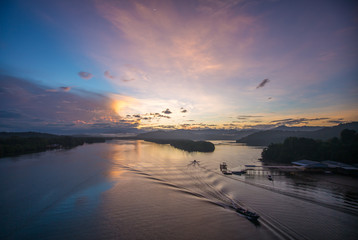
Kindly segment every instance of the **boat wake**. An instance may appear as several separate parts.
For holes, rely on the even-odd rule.
[[[151,180],[158,184],[164,185],[176,191],[193,196],[201,200],[219,207],[238,213],[239,216],[246,218],[252,222],[255,226],[259,227],[261,226],[267,229],[279,239],[308,239],[304,236],[296,232],[284,224],[262,212],[258,212],[237,199],[235,199],[228,193],[218,187],[220,181],[215,180],[214,184],[207,180],[216,176],[211,174],[208,176],[200,165],[192,162],[185,167],[167,169],[160,169],[156,166],[151,167],[147,166],[132,166],[116,163],[118,165],[122,168]],[[255,216],[260,216],[260,221],[257,221],[258,217]]]
[[[199,166],[204,170],[213,173],[213,174],[217,174],[235,181],[237,181],[257,187],[277,193],[283,195],[288,196],[305,201],[307,202],[316,204],[325,207],[345,213],[349,214],[353,216],[356,216],[358,212],[357,213],[356,209],[348,208],[331,204],[314,199],[309,197],[294,193],[285,191],[280,189],[276,188],[266,185],[248,181],[243,180],[234,176],[223,175],[218,172],[208,169],[203,166]]]

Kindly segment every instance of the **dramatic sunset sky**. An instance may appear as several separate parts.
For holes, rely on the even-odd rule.
[[[178,129],[217,128],[221,129],[264,128],[285,124],[289,126],[329,126],[358,120],[358,2],[345,0],[226,0],[160,0],[156,1],[86,0],[76,1],[6,0],[0,2],[0,131],[35,131],[59,133],[107,133],[134,132],[138,129]]]

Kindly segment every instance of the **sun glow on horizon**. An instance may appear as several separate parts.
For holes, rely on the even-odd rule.
[[[33,130],[95,132],[125,131],[132,132],[136,129],[223,129],[268,128],[279,125],[298,126],[329,126],[358,120],[358,102],[357,65],[358,61],[356,11],[358,3],[351,1],[294,1],[288,4],[283,1],[259,1],[253,5],[241,0],[228,1],[224,0],[162,1],[153,0],[103,1],[92,0],[74,1],[70,3],[33,0],[5,3],[3,12],[4,26],[0,32],[2,37],[0,51],[0,99],[2,103],[0,114],[0,131]]]

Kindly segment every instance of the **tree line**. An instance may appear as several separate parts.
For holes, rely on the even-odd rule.
[[[39,152],[44,151],[51,149],[61,148],[68,149],[81,145],[85,143],[92,143],[105,142],[107,138],[99,137],[85,137],[63,136],[49,134],[33,133],[20,133],[22,134],[0,133],[0,157],[14,156],[23,154]]]
[[[316,140],[308,138],[304,138],[290,137],[285,139],[283,143],[278,143],[270,144],[268,147],[263,149],[262,155],[262,161],[267,163],[271,162],[288,164],[294,161],[305,159],[317,161],[331,160],[351,164],[358,164],[358,135],[357,131],[345,129],[341,133],[339,138],[336,137],[326,141]]]
[[[178,140],[168,139],[170,140],[162,139],[145,139],[145,141],[154,142],[154,143],[163,144],[169,144],[174,147],[183,150],[190,152],[212,152],[215,150],[215,146],[213,143],[205,141],[201,141],[183,140]]]

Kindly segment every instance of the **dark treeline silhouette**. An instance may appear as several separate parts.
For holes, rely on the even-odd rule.
[[[49,134],[32,132],[12,133],[4,132],[0,132],[0,157],[14,156],[28,153],[32,153],[44,151],[51,149],[63,148],[67,149],[82,145],[85,143],[92,143],[105,142],[107,138],[99,137],[84,137],[64,136]]]
[[[143,133],[137,135],[137,139],[163,139],[167,140],[171,139],[176,140],[181,140],[183,139],[197,141],[202,140],[235,140],[249,135],[259,130],[251,129],[236,130],[214,129],[191,130],[179,129],[174,130],[166,131],[161,130]]]
[[[169,144],[174,147],[183,150],[190,152],[212,152],[215,150],[215,146],[213,143],[205,141],[201,141],[183,140],[175,140],[171,139],[167,140],[163,139],[145,139],[145,141],[154,142],[154,143],[163,144]]]
[[[305,159],[319,161],[329,160],[352,164],[358,164],[358,135],[357,131],[345,129],[341,133],[340,139],[336,137],[326,141],[316,140],[308,138],[302,138],[292,137],[286,138],[283,143],[274,143],[265,148],[261,154],[263,163],[264,162],[291,163],[293,161]]]

